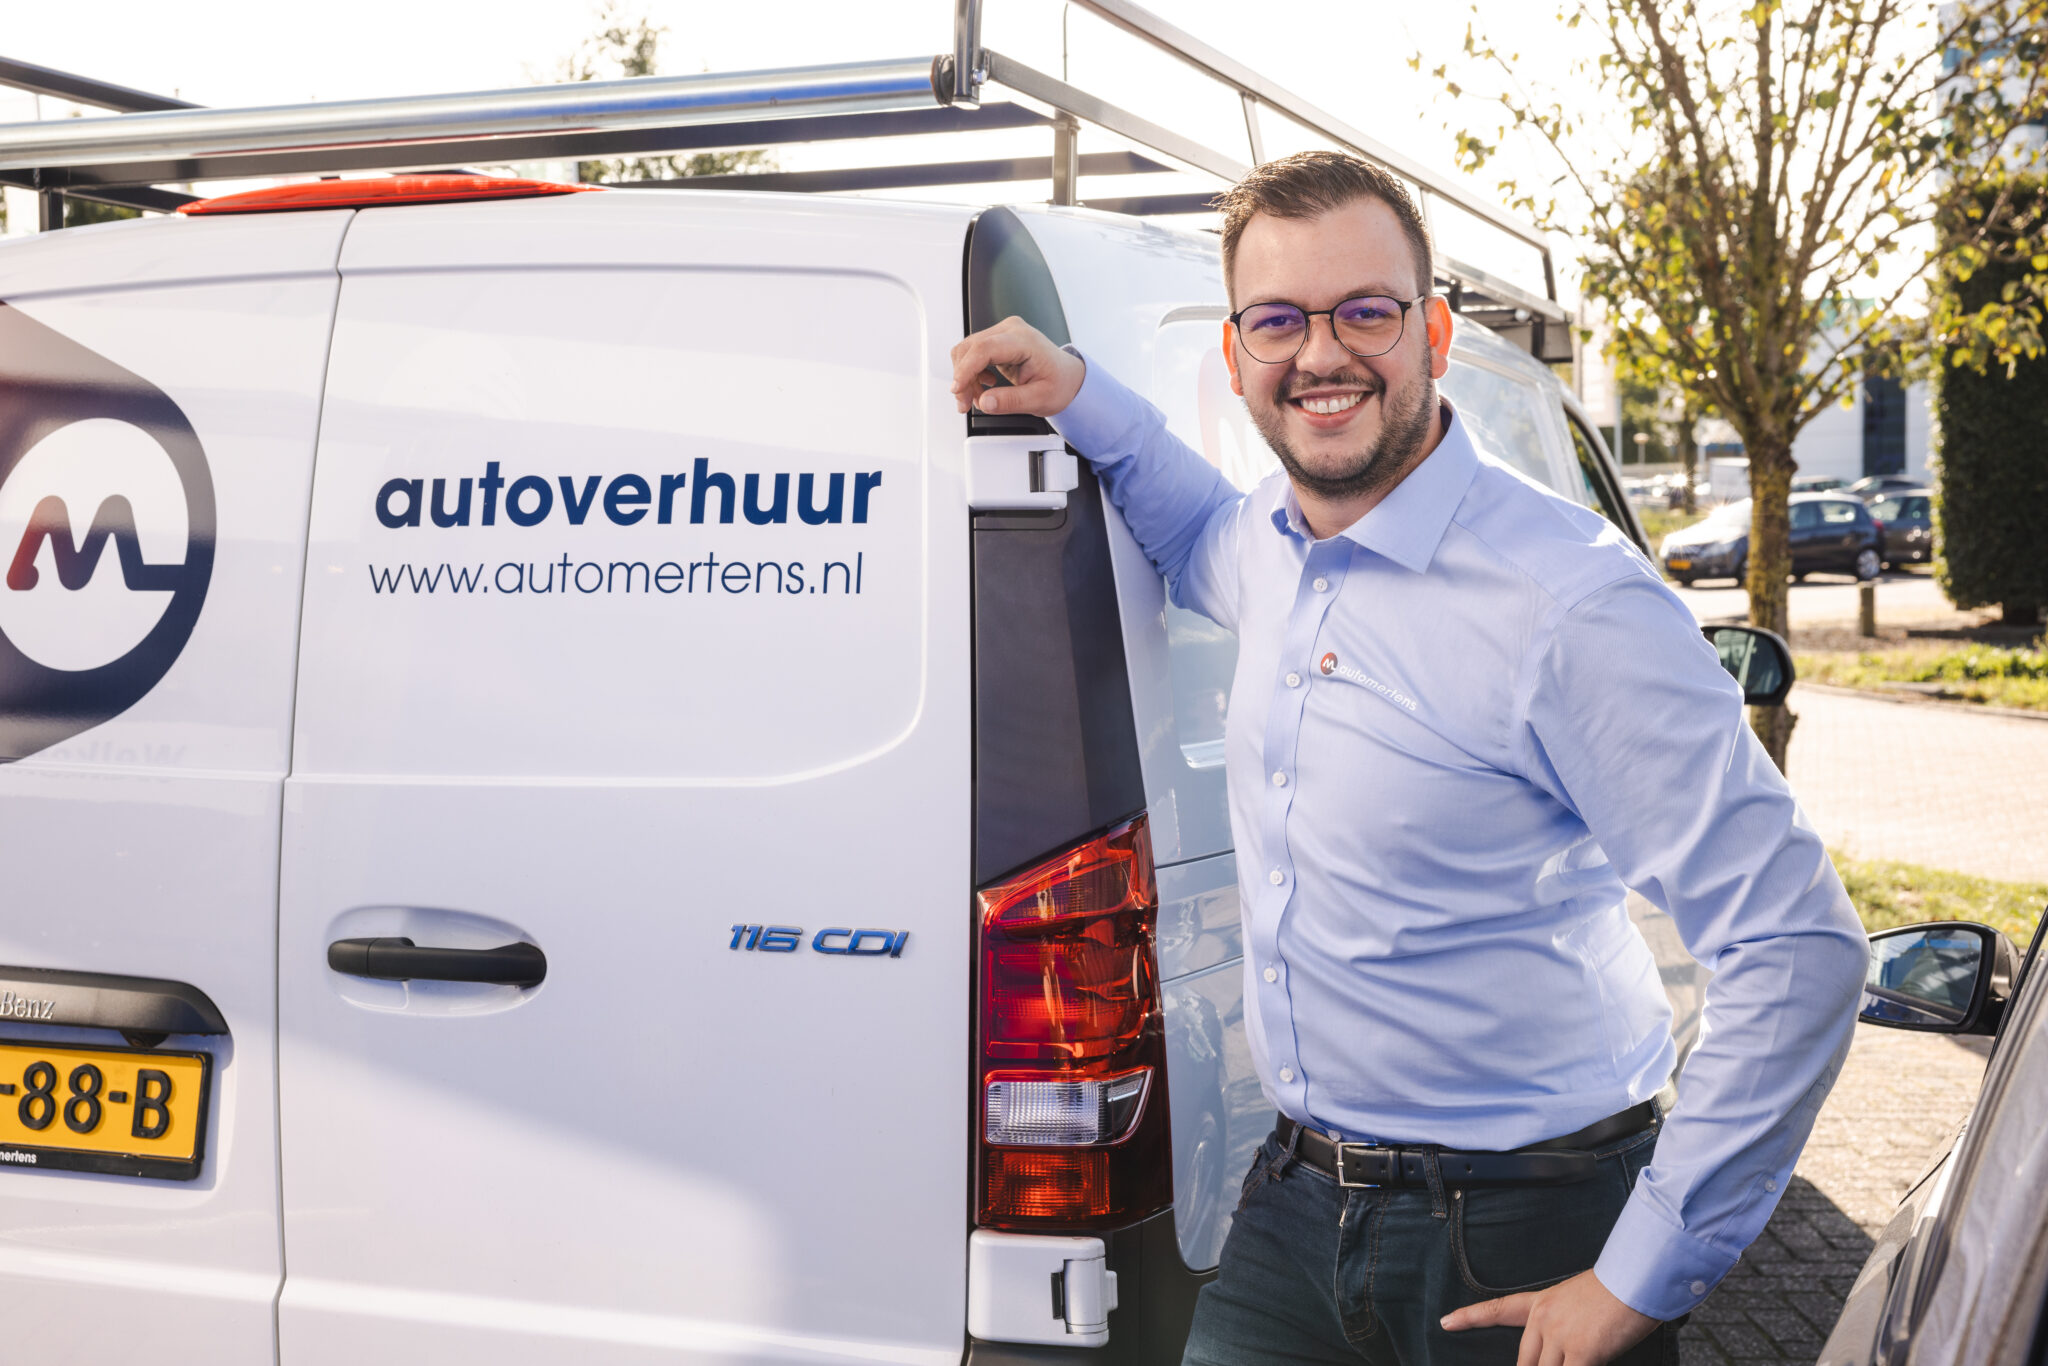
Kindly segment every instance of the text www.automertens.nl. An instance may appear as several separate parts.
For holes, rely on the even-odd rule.
[[[714,553],[694,562],[578,561],[564,554],[558,560],[465,564],[404,562],[366,565],[375,595],[463,595],[481,593],[533,596],[556,594],[739,595],[860,595],[864,585],[864,551],[850,561],[826,561],[811,567],[802,561],[720,559]]]

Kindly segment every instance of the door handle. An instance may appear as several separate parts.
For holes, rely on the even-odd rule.
[[[347,938],[330,943],[327,955],[329,968],[344,974],[386,980],[429,980],[497,984],[531,987],[544,981],[547,965],[544,953],[535,944],[519,942],[486,949],[418,947],[409,937]]]

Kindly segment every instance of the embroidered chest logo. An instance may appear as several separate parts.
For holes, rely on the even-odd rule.
[[[1337,677],[1370,689],[1412,713],[1418,710],[1418,703],[1408,695],[1373,678],[1352,666],[1343,665],[1334,652],[1328,652],[1320,658],[1317,665],[1319,672],[1326,677]]]

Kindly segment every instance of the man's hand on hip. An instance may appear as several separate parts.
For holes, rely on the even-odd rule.
[[[1020,318],[1012,316],[959,342],[952,350],[954,396],[962,414],[973,408],[985,413],[1022,414],[1049,417],[1063,411],[1079,392],[1087,369],[1082,359],[1062,349]],[[993,377],[998,373],[1011,387],[999,387]]]
[[[1523,1327],[1517,1366],[1604,1366],[1643,1339],[1660,1324],[1615,1298],[1590,1270],[1543,1291],[1511,1295],[1461,1308],[1444,1317],[1441,1325],[1448,1331],[1494,1326]]]

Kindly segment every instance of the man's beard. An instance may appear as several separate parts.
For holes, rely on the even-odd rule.
[[[1381,429],[1372,443],[1331,474],[1319,474],[1306,468],[1286,438],[1282,406],[1288,401],[1285,393],[1278,394],[1270,411],[1247,404],[1254,423],[1297,487],[1325,500],[1346,500],[1382,491],[1400,480],[1413,467],[1430,433],[1436,404],[1435,385],[1426,375],[1399,391],[1391,391],[1371,372],[1339,372],[1328,376],[1298,375],[1286,387],[1291,393],[1334,385],[1357,386],[1365,391],[1360,403],[1378,397],[1382,405]]]

